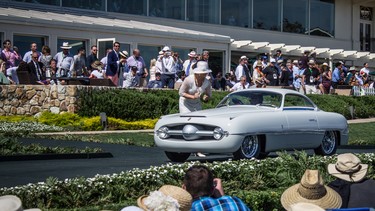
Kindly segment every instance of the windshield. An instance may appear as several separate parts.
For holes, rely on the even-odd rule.
[[[219,103],[217,107],[229,106],[238,105],[245,105],[264,106],[278,108],[281,106],[282,99],[282,95],[277,93],[272,92],[258,91],[246,91],[242,92],[236,92],[228,95]]]

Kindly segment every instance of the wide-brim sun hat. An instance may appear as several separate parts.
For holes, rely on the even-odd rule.
[[[14,195],[5,195],[0,197],[0,210],[3,211],[40,211],[42,210],[37,208],[27,209],[23,209],[21,199]]]
[[[317,205],[311,203],[299,202],[300,203],[293,204],[286,210],[289,211],[323,211],[325,210]]]
[[[179,210],[184,211],[189,211],[191,208],[192,201],[192,197],[189,192],[188,192],[184,189],[183,188],[171,185],[163,185],[158,191],[165,195],[165,196],[169,196],[176,200],[178,200],[177,201],[179,205]],[[143,195],[137,199],[137,205],[144,210],[149,210],[149,209],[145,204],[145,200],[150,196],[146,195]]]
[[[104,67],[104,64],[98,60],[96,61],[94,61],[91,65],[91,67],[95,69],[99,69]]]
[[[333,176],[346,181],[353,182],[357,182],[363,180],[367,173],[368,168],[368,164],[362,164],[359,158],[353,154],[351,153],[344,153],[346,154],[341,154],[337,156],[337,162],[334,164],[329,164],[328,167],[328,173]]]
[[[123,50],[125,51],[121,51],[119,52],[120,56],[127,58],[128,58],[128,54],[129,55],[127,51]]]
[[[212,71],[213,70],[209,69],[208,64],[206,61],[198,61],[197,64],[196,68],[193,70],[194,74],[202,74],[211,73]]]
[[[301,202],[310,203],[314,204],[324,209],[331,209],[340,208],[342,204],[342,200],[339,194],[331,188],[323,184],[323,180],[318,170],[306,170],[301,180],[301,182],[288,188],[289,189],[285,190],[281,197],[281,203],[284,208],[287,209],[293,204]]]
[[[71,49],[72,48],[69,44],[68,42],[63,42],[62,46],[60,46],[60,48],[65,49]]]

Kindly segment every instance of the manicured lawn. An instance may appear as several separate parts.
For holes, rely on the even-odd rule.
[[[154,146],[153,135],[152,133],[117,133],[112,134],[104,134],[82,135],[62,135],[46,136],[42,136],[43,138],[61,140],[74,140],[90,142],[102,143],[123,144],[130,145],[143,146],[150,147]]]
[[[375,123],[360,123],[356,124],[349,124],[349,144],[352,145],[375,145]]]

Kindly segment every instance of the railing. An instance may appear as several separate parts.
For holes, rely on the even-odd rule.
[[[372,95],[375,95],[375,88],[364,87],[354,86],[353,86],[353,95],[356,96]]]

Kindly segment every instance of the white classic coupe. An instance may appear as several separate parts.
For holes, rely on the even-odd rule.
[[[162,116],[154,127],[154,139],[157,146],[163,149],[170,160],[176,162],[184,162],[193,152],[220,153],[233,153],[234,159],[264,158],[270,152],[280,150],[305,149],[314,149],[316,154],[325,155],[331,155],[335,153],[338,145],[346,145],[348,141],[348,129],[347,120],[340,114],[322,111],[306,96],[292,90],[268,88],[264,89],[250,89],[238,91],[229,94],[213,109],[202,110],[184,114],[175,114]]]

